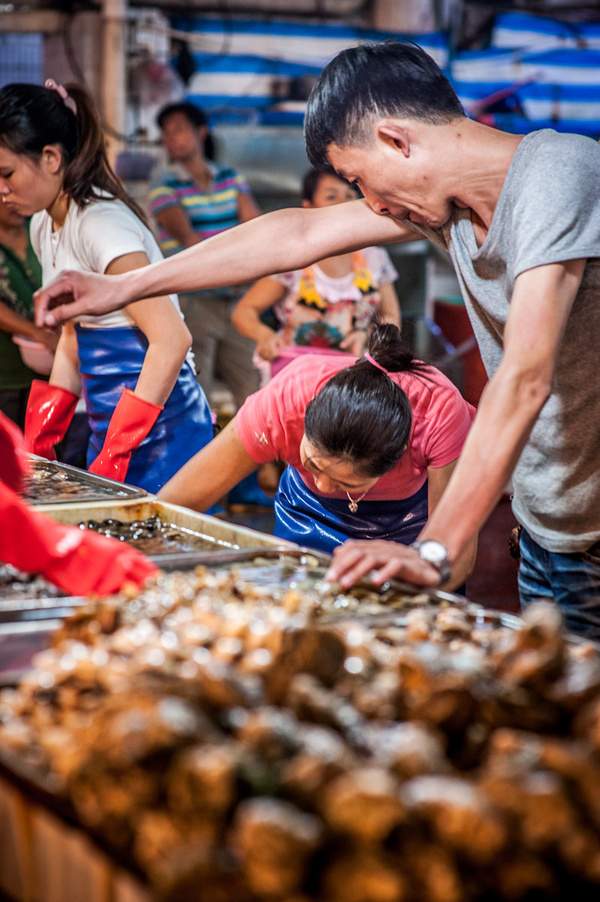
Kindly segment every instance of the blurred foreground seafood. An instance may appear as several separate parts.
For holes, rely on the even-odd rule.
[[[600,658],[594,646],[568,640],[555,607],[543,602],[528,609],[520,629],[506,629],[462,608],[421,608],[402,612],[387,626],[359,618],[319,625],[325,595],[296,588],[276,597],[233,573],[216,575],[200,569],[195,573],[164,576],[137,597],[119,597],[67,621],[52,648],[36,656],[35,667],[16,688],[0,693],[0,752],[71,804],[80,823],[147,879],[155,899],[212,902],[455,902],[567,897],[597,899],[600,888]]]

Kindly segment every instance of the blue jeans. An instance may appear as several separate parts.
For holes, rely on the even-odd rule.
[[[518,582],[522,609],[535,600],[554,599],[562,611],[567,630],[593,640],[600,640],[600,541],[584,552],[568,553],[548,552],[532,539],[526,530],[522,528],[520,540],[521,555]]]

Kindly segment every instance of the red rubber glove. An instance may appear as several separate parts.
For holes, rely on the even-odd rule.
[[[155,565],[137,550],[118,541],[75,526],[59,524],[46,515],[32,509],[8,487],[0,481],[0,560],[26,572],[40,574],[71,595],[108,595],[122,590],[126,584],[133,583],[140,586],[159,572]]]
[[[0,411],[0,479],[13,490],[19,492],[23,486],[24,477],[30,472],[31,466],[30,460],[25,447],[23,434],[16,424]]]
[[[50,460],[56,460],[56,455],[54,447],[64,436],[71,422],[78,399],[77,395],[59,386],[49,384],[41,380],[33,380],[31,387],[26,414],[25,425],[25,440],[27,449],[33,453]]]
[[[125,481],[132,452],[136,449],[151,430],[163,408],[137,397],[130,389],[125,389],[119,400],[111,418],[102,449],[97,457],[88,468],[89,472],[108,477],[121,482]]]

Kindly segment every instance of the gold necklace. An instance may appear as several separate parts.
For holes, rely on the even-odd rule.
[[[358,509],[358,505],[360,501],[364,498],[368,491],[368,488],[359,498],[353,499],[348,491],[346,492],[349,502],[348,506],[350,511],[353,513],[356,513]]]
[[[64,224],[57,230],[58,234],[55,246],[53,240],[53,235],[56,234],[53,228],[53,221],[50,217],[50,248],[52,256],[52,266],[54,270],[56,267],[56,260],[64,228]]]

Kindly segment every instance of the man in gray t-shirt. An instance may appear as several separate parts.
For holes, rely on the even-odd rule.
[[[309,160],[317,169],[329,166],[361,188],[365,199],[318,210],[280,210],[259,218],[151,267],[112,280],[69,273],[42,294],[38,319],[49,324],[91,310],[97,313],[165,290],[182,291],[247,281],[265,274],[302,268],[317,260],[369,245],[412,240],[425,235],[450,251],[490,377],[465,447],[442,498],[431,497],[429,520],[415,547],[373,540],[347,542],[336,551],[329,576],[348,585],[374,568],[379,582],[396,575],[419,585],[443,584],[450,566],[463,555],[513,477],[515,512],[522,525],[520,588],[523,603],[541,596],[557,599],[571,629],[600,638],[600,419],[596,407],[596,348],[600,341],[600,148],[592,139],[546,131],[523,136],[505,133],[468,119],[447,79],[431,58],[413,43],[364,44],[341,52],[324,70],[310,96],[304,123]],[[47,314],[48,300],[63,291],[73,291],[76,302]]]

